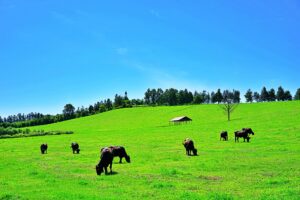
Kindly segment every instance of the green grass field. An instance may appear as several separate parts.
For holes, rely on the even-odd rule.
[[[300,199],[300,101],[266,103],[240,104],[232,115],[232,121],[227,122],[227,117],[217,105],[178,106],[172,107],[153,107],[133,108],[116,110],[96,115],[44,126],[32,127],[34,129],[75,131],[73,135],[48,136],[8,139],[0,139],[0,199],[142,199]],[[99,162],[100,148],[108,145],[124,145],[133,163],[118,164],[119,158],[114,159],[113,169],[114,174],[97,176],[95,170],[95,165]],[[251,139],[250,143],[234,142],[233,131],[238,130],[244,127],[251,127],[255,133]],[[186,156],[182,141],[187,137],[192,138],[200,156]],[[169,125],[169,120],[175,116],[187,115],[193,119],[192,123],[184,125]],[[81,154],[73,155],[70,146],[71,141],[76,141],[80,144]],[[219,133],[223,130],[229,131],[229,142],[219,141]],[[48,154],[41,155],[39,148],[41,143],[48,143]]]

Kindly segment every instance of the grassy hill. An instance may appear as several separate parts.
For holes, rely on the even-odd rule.
[[[299,199],[300,192],[300,101],[287,102],[262,103],[250,104],[240,104],[232,116],[232,121],[227,122],[227,118],[218,105],[207,105],[164,107],[153,107],[122,109],[91,116],[38,127],[31,127],[35,129],[75,131],[73,135],[46,136],[26,138],[0,139],[0,199],[154,199]],[[114,175],[106,175],[96,176],[95,167],[99,160],[100,148],[108,145],[123,145],[131,157],[132,163],[119,164],[116,157],[113,166]],[[233,132],[244,127],[251,127],[255,133],[251,139],[250,143],[234,143]],[[200,156],[186,156],[182,141],[187,137],[192,138]],[[192,123],[184,125],[169,125],[169,119],[186,114],[193,119]],[[71,141],[77,141],[80,145],[81,152],[78,156],[72,154],[70,146]],[[229,142],[219,141],[219,133],[223,130],[229,131]],[[48,143],[48,154],[41,155],[39,149],[40,143]]]

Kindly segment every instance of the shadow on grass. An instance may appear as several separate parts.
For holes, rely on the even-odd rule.
[[[119,174],[117,173],[119,172],[114,171],[111,173],[104,174],[110,176],[115,175]]]
[[[238,121],[243,119],[241,118],[233,118],[235,119],[230,119],[230,121]]]
[[[95,174],[99,177],[101,177],[110,176],[117,175],[119,173],[114,171],[112,173],[108,172],[107,174],[103,173],[100,174],[102,175],[99,175]],[[0,200],[1,200],[1,199],[0,198]]]

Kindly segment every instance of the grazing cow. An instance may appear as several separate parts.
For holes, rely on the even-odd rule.
[[[111,146],[108,148],[110,148],[112,152],[114,157],[119,157],[120,159],[119,163],[122,163],[122,158],[125,157],[126,162],[129,163],[130,163],[130,157],[126,152],[125,148],[121,146]]]
[[[186,154],[189,155],[191,155],[191,150],[193,153],[193,155],[197,155],[197,150],[194,146],[194,144],[192,140],[188,138],[186,138],[183,142],[183,144],[186,150]]]
[[[72,142],[71,145],[72,151],[73,149],[73,154],[76,152],[78,155],[80,151],[79,147],[79,144],[75,142]]]
[[[222,137],[224,141],[228,141],[228,135],[227,131],[222,131],[220,134],[220,141]]]
[[[246,138],[248,143],[250,139],[249,134],[255,135],[254,134],[254,133],[251,128],[244,128],[240,131],[236,131],[234,132],[235,134],[235,142],[238,141],[239,143],[239,139],[240,137],[244,138],[244,142],[245,142]]]
[[[105,171],[105,174],[107,174],[107,167],[110,166],[110,172],[112,175],[112,167],[113,155],[111,149],[106,147],[107,148],[102,148],[101,153],[101,157],[99,162],[96,166],[96,171],[97,175],[101,175],[102,172],[103,174],[103,167]]]
[[[47,153],[47,150],[48,146],[45,142],[45,144],[41,144],[40,149],[42,154]]]

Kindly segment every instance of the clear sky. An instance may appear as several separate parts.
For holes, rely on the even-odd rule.
[[[251,1],[229,0],[206,1],[194,0],[156,0],[115,1],[39,0],[0,0],[0,115],[5,116],[9,114],[36,112],[55,114],[60,113],[66,103],[71,103],[76,107],[83,105],[85,106],[106,98],[113,98],[116,93],[123,94],[127,90],[129,98],[143,98],[146,88],[170,88],[195,90],[238,89],[243,94],[249,88],[259,92],[263,86],[276,89],[281,85],[285,89],[289,89],[293,96],[300,85],[300,0],[255,0]]]

